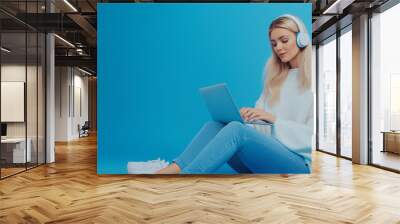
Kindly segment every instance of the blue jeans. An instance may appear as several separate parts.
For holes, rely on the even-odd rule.
[[[182,153],[173,161],[180,167],[182,174],[209,174],[214,172],[226,162],[235,170],[239,173],[279,173],[283,174],[298,173],[310,173],[309,167],[307,166],[303,157],[293,152],[273,137],[264,135],[253,128],[239,122],[234,121],[227,124],[212,121],[206,123]]]

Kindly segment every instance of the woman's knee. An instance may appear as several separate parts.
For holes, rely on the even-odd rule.
[[[239,129],[243,128],[244,126],[244,124],[238,121],[232,121],[230,122],[226,125],[226,126],[230,128]]]
[[[231,131],[237,132],[241,131],[244,127],[244,126],[245,125],[240,122],[236,121],[232,121],[227,124],[221,123],[222,122],[212,121],[207,121],[203,126],[203,128],[212,128],[223,129],[227,130],[227,129]]]
[[[221,127],[221,129],[224,125],[223,123],[215,121],[208,121],[202,126],[205,127]]]
[[[243,123],[236,121],[232,121],[228,123],[224,128],[225,129],[227,129],[233,132],[238,132],[238,133],[242,131],[244,129],[245,125]]]

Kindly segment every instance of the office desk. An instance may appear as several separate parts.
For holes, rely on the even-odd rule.
[[[2,158],[7,162],[5,163],[20,163],[31,162],[31,145],[32,143],[30,138],[27,138],[27,143],[26,152],[25,149],[25,138],[9,138],[5,139],[1,139],[1,154]]]
[[[400,132],[384,131],[380,133],[383,133],[383,148],[382,152],[390,152],[400,154]]]

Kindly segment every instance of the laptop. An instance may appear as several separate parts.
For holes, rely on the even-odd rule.
[[[205,87],[199,89],[200,93],[204,99],[207,106],[209,112],[213,120],[223,123],[228,123],[232,121],[238,121],[245,124],[271,125],[271,123],[264,121],[260,120],[244,121],[241,116],[238,108],[234,102],[226,84],[222,83],[223,84],[219,84]]]

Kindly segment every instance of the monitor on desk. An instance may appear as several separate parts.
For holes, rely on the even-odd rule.
[[[3,138],[7,136],[7,124],[5,123],[1,123],[1,137]]]

